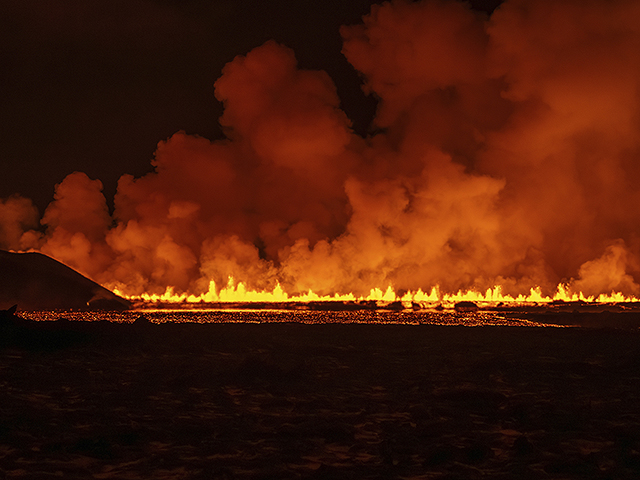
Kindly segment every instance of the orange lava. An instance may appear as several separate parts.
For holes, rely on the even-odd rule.
[[[162,294],[146,294],[127,296],[114,287],[115,293],[131,300],[155,303],[204,303],[215,302],[219,303],[254,302],[309,302],[354,301],[401,302],[405,304],[453,304],[463,301],[470,301],[480,304],[489,304],[494,305],[500,303],[521,305],[550,303],[555,301],[574,302],[605,303],[635,302],[639,301],[636,297],[626,296],[618,292],[613,292],[596,296],[587,296],[580,292],[571,292],[565,285],[559,284],[554,296],[544,296],[539,287],[531,288],[529,295],[512,296],[503,294],[501,285],[488,289],[484,292],[470,290],[447,293],[441,292],[438,286],[432,287],[427,294],[421,289],[400,294],[396,293],[392,285],[385,288],[372,288],[367,296],[356,296],[352,294],[319,295],[310,290],[306,294],[288,295],[279,284],[271,291],[260,291],[248,290],[242,282],[235,283],[234,278],[229,278],[227,285],[218,290],[214,281],[210,282],[208,291],[202,295],[185,294],[176,294],[171,286]]]

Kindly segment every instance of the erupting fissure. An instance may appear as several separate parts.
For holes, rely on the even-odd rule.
[[[415,292],[409,291],[403,294],[397,294],[391,285],[385,289],[371,288],[369,295],[357,297],[353,294],[318,295],[310,290],[304,294],[289,296],[278,283],[272,291],[251,291],[241,282],[236,285],[233,278],[229,278],[227,285],[219,290],[216,289],[215,281],[211,281],[207,292],[201,295],[185,294],[176,294],[171,286],[162,294],[150,294],[144,293],[140,295],[126,296],[129,300],[153,303],[243,303],[262,302],[266,303],[307,302],[342,302],[373,301],[387,303],[400,302],[411,305],[448,304],[452,305],[459,302],[466,301],[488,304],[541,304],[557,302],[619,303],[640,302],[638,298],[615,292],[593,296],[586,296],[581,292],[572,293],[565,285],[559,284],[554,296],[544,296],[539,287],[531,288],[528,295],[519,295],[515,297],[503,294],[501,286],[487,289],[484,293],[469,290],[450,294],[441,292],[439,287],[433,287],[428,294],[419,289]],[[124,295],[116,287],[114,293]]]
[[[272,40],[227,63],[215,85],[215,96],[225,106],[220,121],[227,138],[214,141],[180,132],[159,143],[153,161],[154,171],[139,178],[121,176],[111,214],[99,181],[75,171],[56,186],[54,199],[40,218],[32,202],[17,195],[0,201],[0,248],[22,251],[32,249],[50,255],[126,297],[166,301],[308,301],[325,300],[546,302],[555,300],[628,301],[640,296],[640,1],[507,0],[489,17],[456,0],[393,1],[374,6],[361,24],[342,27],[343,54],[364,79],[363,90],[379,99],[371,134],[364,138],[353,131],[331,78],[323,71],[300,70],[292,50]]]

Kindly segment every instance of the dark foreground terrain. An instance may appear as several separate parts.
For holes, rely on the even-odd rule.
[[[0,350],[0,478],[131,479],[350,479],[419,478],[474,479],[479,478],[640,479],[640,336],[637,331],[514,327],[469,327],[417,325],[184,324],[84,325],[54,322],[29,330],[5,329],[5,339]]]

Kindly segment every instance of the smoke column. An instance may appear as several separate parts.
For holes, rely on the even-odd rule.
[[[560,281],[588,295],[614,292],[640,294],[640,69],[640,3],[634,0],[507,0],[488,18],[455,1],[397,1],[373,7],[360,25],[342,27],[343,55],[362,74],[364,91],[380,100],[371,135],[364,139],[353,132],[331,79],[325,72],[298,70],[293,50],[271,41],[228,63],[215,84],[215,93],[226,109],[220,120],[227,139],[214,141],[180,132],[159,143],[153,162],[154,172],[140,178],[122,175],[110,216],[100,182],[76,171],[62,181],[41,220],[44,232],[36,231],[37,215],[31,201],[16,196],[0,201],[0,245],[7,249],[37,249],[62,261],[104,285],[130,294],[163,293],[169,285],[177,292],[204,293],[212,280],[224,287],[230,276],[254,290],[273,289],[278,282],[289,295],[302,292],[367,294],[372,287],[414,290],[440,285],[442,292],[502,286],[506,294],[526,293],[536,285],[549,295]]]

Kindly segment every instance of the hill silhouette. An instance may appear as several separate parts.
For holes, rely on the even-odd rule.
[[[129,308],[129,302],[89,279],[67,266],[45,255],[38,253],[14,253],[0,250],[0,309],[17,304],[20,310],[79,309],[102,309],[121,310]]]

